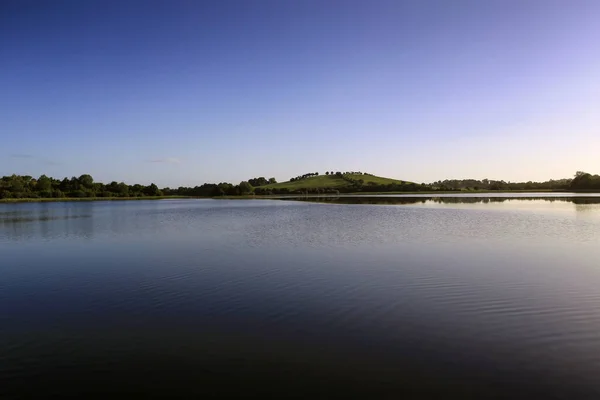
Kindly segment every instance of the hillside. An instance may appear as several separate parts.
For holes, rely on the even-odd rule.
[[[368,187],[387,185],[403,185],[410,184],[410,182],[364,174],[349,174],[333,175],[321,175],[308,177],[303,179],[260,186],[260,190],[270,190],[274,191],[281,190],[287,190],[291,192],[301,190],[330,189],[344,190],[345,191],[352,188],[356,188],[358,182],[362,180],[359,186]]]

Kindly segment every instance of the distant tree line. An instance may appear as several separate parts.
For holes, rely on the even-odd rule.
[[[277,183],[276,179],[275,178],[271,178],[267,180],[265,177],[260,177],[258,178],[253,178],[248,180],[248,182],[251,186],[256,187],[264,186],[269,184],[273,184]]]
[[[308,178],[308,177],[317,176],[320,174],[317,172],[313,172],[315,173],[306,173],[306,174],[291,178],[289,182],[293,182]]]
[[[363,173],[361,172],[348,171],[344,172],[336,171],[338,172],[331,171],[327,171],[326,170],[325,175],[329,176],[330,175],[334,175],[339,177],[343,177],[347,175],[363,175]],[[290,182],[294,182],[302,180],[311,177],[315,176],[319,176],[319,172],[311,172],[313,173],[308,173],[294,177],[289,180]],[[364,173],[364,175],[370,175],[372,174],[368,174]]]
[[[74,198],[97,197],[131,197],[162,196],[163,192],[153,183],[146,186],[138,184],[132,185],[128,185],[122,182],[113,182],[106,184],[95,182],[91,175],[85,174],[78,177],[66,178],[59,180],[42,175],[36,179],[31,176],[12,175],[10,176],[5,176],[0,179],[0,199],[39,198]]]
[[[501,180],[491,180],[487,179],[479,180],[471,179],[438,181],[429,184],[430,190],[450,191],[459,190],[490,190],[494,191],[529,190],[568,190],[575,191],[600,190],[600,176],[581,171],[578,171],[573,179],[562,179],[556,180],[552,179],[544,182],[534,182],[530,181],[524,182],[513,182]]]
[[[197,197],[231,196],[248,195],[255,193],[258,194],[262,192],[261,186],[278,183],[275,178],[269,178],[268,181],[265,177],[251,178],[247,181],[243,181],[236,185],[226,182],[222,182],[217,184],[213,183],[206,183],[200,186],[192,187],[180,187],[176,189],[167,188],[163,189],[164,195],[190,196]]]
[[[592,175],[586,172],[578,171],[575,176],[575,177],[570,183],[569,188],[576,191],[581,190],[600,190],[600,175]]]
[[[364,172],[350,171],[343,172],[337,171],[338,172],[330,171],[326,171],[325,175],[333,175],[340,176],[353,174],[351,175],[371,175],[373,174],[362,173]]]
[[[493,180],[485,179],[481,180],[471,179],[464,179],[462,180],[447,180],[434,182],[428,185],[431,188],[428,190],[450,191],[473,190],[509,191],[514,190],[569,190],[572,179],[551,180],[543,182],[513,182],[501,180]]]
[[[292,189],[261,187],[276,182],[274,178],[267,179],[263,177],[253,178],[235,185],[227,182],[215,183],[206,183],[200,186],[159,189],[154,183],[147,185],[136,184],[132,185],[114,181],[108,184],[95,182],[91,175],[85,174],[78,177],[66,178],[59,180],[42,175],[38,177],[13,175],[0,178],[0,199],[41,198],[129,197],[168,196],[188,196],[201,197],[257,195],[318,194],[334,194],[358,192],[403,192],[436,191],[491,190],[505,191],[518,190],[547,190],[600,191],[600,176],[578,171],[573,179],[550,180],[543,182],[509,182],[484,179],[480,180],[471,179],[438,181],[430,184],[421,184],[400,181],[389,184],[379,184],[355,178],[350,175],[362,175],[358,173],[328,172],[341,177],[350,184],[342,187],[306,188]],[[292,179],[293,181],[319,175],[318,173],[309,173]]]
[[[288,195],[301,194],[299,195],[308,194],[336,194],[345,193],[344,188],[334,188],[330,187],[320,188],[306,188],[291,190],[288,188],[261,188],[259,187],[254,189],[254,193],[257,195]]]
[[[409,192],[430,191],[432,190],[430,186],[426,184],[419,184],[411,182],[402,182],[387,184],[378,184],[374,182],[368,182],[365,186],[362,182],[362,179],[354,182],[351,187],[352,192],[398,192]]]
[[[224,182],[216,184],[212,183],[206,183],[200,186],[192,187],[180,187],[176,189],[167,188],[163,189],[164,194],[171,196],[175,195],[180,196],[205,197],[226,196],[233,196],[248,195],[254,192],[253,186],[247,181],[243,181],[236,185],[230,183]]]

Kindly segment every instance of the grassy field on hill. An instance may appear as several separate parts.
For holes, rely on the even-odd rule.
[[[291,182],[289,181],[261,186],[261,189],[281,189],[288,188],[290,191],[303,189],[344,188],[352,185],[343,177],[356,180],[362,179],[365,185],[369,185],[370,181],[377,185],[400,184],[406,183],[404,181],[368,175],[358,174],[344,174],[342,177],[337,175],[323,175],[315,176]]]

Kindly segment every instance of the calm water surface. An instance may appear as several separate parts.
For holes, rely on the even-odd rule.
[[[279,397],[326,397],[350,395],[372,398],[424,397],[428,395],[490,397],[600,398],[600,197],[509,198],[404,197],[277,200],[184,200],[123,202],[0,204],[0,397],[126,394],[130,396],[273,395]]]

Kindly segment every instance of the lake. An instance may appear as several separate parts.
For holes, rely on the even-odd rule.
[[[488,397],[600,398],[600,196],[533,195],[426,196],[379,196],[269,200],[183,200],[0,204],[0,397],[97,396],[204,396],[229,395],[321,398],[346,395],[368,398],[423,398],[430,395]]]

